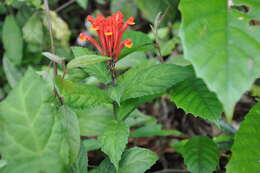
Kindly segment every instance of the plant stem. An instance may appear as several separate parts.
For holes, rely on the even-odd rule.
[[[115,63],[112,59],[109,63],[109,68],[111,73],[112,81],[112,87],[115,87],[116,83],[116,76]],[[118,120],[117,109],[117,104],[114,100],[113,102],[113,111],[114,119],[117,120]]]
[[[55,54],[54,37],[53,38],[52,26],[50,12],[48,0],[44,0],[44,7],[46,14],[47,18],[48,26],[49,35],[51,44],[51,53],[54,54]],[[54,87],[54,91],[53,91],[55,96],[57,97],[61,104],[63,104],[63,99],[59,96],[58,92],[55,87],[55,79],[58,73],[57,72],[57,63],[53,61],[53,79]]]

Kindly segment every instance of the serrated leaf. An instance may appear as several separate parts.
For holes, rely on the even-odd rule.
[[[150,124],[139,128],[134,131],[131,132],[130,137],[136,138],[140,137],[144,137],[161,136],[166,136],[173,135],[173,134],[177,135],[182,134],[179,131],[175,130],[161,130],[162,126],[158,124]]]
[[[144,0],[135,0],[136,2],[137,7],[138,7],[146,18],[147,19],[151,22],[155,22],[154,21],[158,13],[160,12],[163,14],[165,14],[164,18],[162,21],[162,25],[167,25],[169,21],[170,22],[174,22],[173,21],[175,18],[177,12],[177,8],[178,0],[159,0],[161,1],[155,0],[148,0],[150,1]]]
[[[219,155],[218,153],[218,149],[215,143],[209,137],[203,136],[194,136],[185,144],[183,150],[182,148],[181,153],[184,158],[184,162],[188,169],[191,173],[211,173],[215,170],[218,163],[218,159]]]
[[[75,110],[79,119],[80,128],[81,136],[95,136],[100,135],[103,133],[104,129],[107,125],[109,122],[109,120],[113,119],[112,112],[112,111],[108,109],[103,106],[96,106],[96,107],[81,109],[79,109]]]
[[[29,19],[24,26],[22,30],[23,32],[23,37],[26,42],[33,44],[37,44],[39,47],[42,44],[43,40],[44,33],[43,32],[43,26],[41,20],[41,19],[37,14],[33,14]]]
[[[54,154],[50,154],[52,155],[46,155],[39,157],[30,157],[17,161],[8,162],[8,165],[2,169],[0,171],[2,173],[15,173],[19,172],[24,173],[42,173],[40,172],[49,173],[66,173],[67,171],[64,164],[59,156]]]
[[[134,69],[129,71],[125,73],[117,83],[118,87],[118,93],[119,91],[121,97],[121,101],[128,100],[126,99],[134,98],[161,93],[169,88],[175,84],[184,80],[192,75],[192,69],[188,67],[180,67],[175,65],[169,64],[157,64],[159,65],[154,65],[147,68],[142,68],[139,71]]]
[[[104,91],[94,86],[89,85],[85,84],[81,84],[75,83],[71,81],[63,79],[59,76],[56,79],[56,84],[61,94],[64,98],[64,102],[70,106],[74,107],[75,108],[83,108],[85,107],[98,105],[107,103],[111,103],[111,101]]]
[[[129,48],[124,48],[121,53],[120,56],[120,58],[122,58],[126,56],[131,53],[138,51],[147,51],[152,50],[154,49],[153,44],[150,38],[145,34],[141,32],[135,31],[126,31],[123,36],[124,41],[125,40],[129,38],[131,38],[131,39],[133,43],[133,47]]]
[[[21,30],[17,24],[15,19],[14,16],[10,15],[8,16],[6,16],[5,19],[3,26],[2,36],[3,44],[7,58],[9,58],[12,62],[16,64],[20,64],[22,59],[23,53],[23,43]]]
[[[29,69],[16,87],[12,90],[4,101],[0,103],[0,129],[1,127],[0,136],[0,150],[2,157],[8,161],[17,160],[21,160],[28,157],[39,157],[47,154],[54,153],[58,154],[60,153],[64,160],[67,160],[61,151],[67,152],[68,148],[63,147],[64,143],[63,142],[64,137],[62,130],[61,117],[54,104],[49,102],[52,91],[47,82],[43,80],[31,69]]]
[[[110,60],[112,59],[109,57],[94,55],[86,55],[84,56],[76,57],[76,58],[70,61],[67,65],[68,69],[70,69],[78,67],[85,67],[89,65],[98,63]]]
[[[4,57],[3,60],[3,68],[7,79],[9,84],[12,88],[14,88],[21,78],[22,76],[21,72],[19,72],[17,68],[14,65],[8,58]]]
[[[129,127],[123,122],[122,121],[118,121],[112,120],[105,128],[103,134],[98,137],[98,141],[100,142],[101,146],[101,150],[109,156],[110,160],[113,164],[115,167],[117,171],[119,167],[119,162],[121,159],[122,154],[125,149],[126,145],[128,142],[129,131]]]
[[[143,173],[147,170],[158,160],[158,156],[154,153],[151,151],[147,149],[138,147],[134,147],[125,151],[122,156],[122,158],[120,162],[120,166],[118,172],[119,173]],[[103,160],[98,168],[98,169],[97,173],[116,173],[115,167],[113,165],[110,161],[109,159],[104,159],[106,160]]]
[[[122,159],[120,162],[120,164],[119,173],[143,173],[148,169],[158,160],[158,156],[154,153],[151,151],[147,149],[136,147],[130,149],[125,151],[123,154]]]
[[[214,93],[210,92],[202,80],[195,77],[190,77],[192,78],[188,78],[181,82],[173,86],[171,90],[171,98],[174,103],[179,107],[183,109],[184,111],[188,113],[192,113],[194,116],[198,116],[206,119],[215,121],[219,119],[221,115],[222,111],[222,106],[221,104]]]
[[[227,166],[227,173],[258,173],[260,169],[260,162],[259,164],[260,157],[260,153],[258,149],[260,145],[259,135],[260,131],[260,125],[259,127],[260,119],[260,103],[257,103],[250,111],[246,116],[244,121],[242,122],[240,127],[236,135],[235,136],[234,143],[231,150],[232,152],[232,156]]]
[[[225,111],[229,119],[231,120],[235,104],[240,98],[245,91],[249,89],[254,81],[260,74],[259,65],[260,67],[260,39],[256,36],[260,34],[260,29],[256,26],[250,25],[250,12],[246,14],[232,8],[228,8],[228,4],[227,1],[211,0],[201,0],[197,1],[189,0],[182,0],[180,4],[180,8],[183,17],[181,29],[181,36],[183,44],[185,58],[191,61],[195,69],[197,76],[203,79],[210,90],[215,92],[222,103]],[[246,4],[252,1],[242,1]]]

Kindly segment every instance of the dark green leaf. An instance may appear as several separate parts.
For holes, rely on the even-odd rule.
[[[22,59],[23,53],[23,43],[21,30],[17,24],[15,18],[11,15],[7,16],[6,15],[3,27],[2,35],[3,45],[5,49],[7,58],[9,58],[12,62],[16,64],[20,64]]]
[[[88,161],[87,152],[83,144],[83,142],[81,142],[79,154],[77,159],[72,168],[72,173],[87,173],[88,171]]]
[[[181,154],[184,158],[184,162],[188,169],[191,173],[211,173],[215,170],[217,165],[218,165],[218,158],[219,156],[218,149],[215,143],[209,138],[205,136],[197,136],[193,137],[185,144]]]
[[[245,120],[242,122],[240,128],[237,133],[234,140],[235,141],[232,147],[232,156],[227,166],[227,173],[258,173],[260,169],[260,162],[259,164],[260,153],[258,149],[260,145],[259,135],[260,133],[260,103],[257,103],[250,111],[246,116]]]
[[[220,118],[222,111],[222,106],[221,104],[216,97],[215,93],[210,92],[202,80],[194,77],[191,77],[173,86],[171,90],[171,98],[177,106],[178,107],[182,108],[185,112],[190,113],[191,113],[195,116],[197,116],[210,120],[217,120]]]
[[[117,170],[118,170],[119,166],[119,162],[121,159],[122,154],[125,149],[127,142],[128,144],[129,128],[124,122],[112,120],[105,128],[103,134],[101,134],[98,138],[99,143],[100,141],[101,146],[101,150],[108,155],[111,161]]]
[[[94,139],[87,139],[86,141],[85,139],[83,143],[85,148],[87,152],[100,149],[101,147],[100,142],[99,144],[98,140]]]
[[[76,57],[76,58],[70,61],[67,65],[68,69],[79,67],[85,67],[89,65],[98,63],[110,60],[112,59],[109,57],[94,55],[86,55],[84,56]]]
[[[76,1],[79,5],[80,6],[85,9],[87,8],[88,4],[88,0],[76,0]]]

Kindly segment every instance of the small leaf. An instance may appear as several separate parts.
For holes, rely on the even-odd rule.
[[[3,45],[5,49],[7,58],[9,58],[12,62],[16,64],[20,64],[22,59],[23,53],[23,43],[21,30],[17,24],[15,19],[14,16],[10,15],[5,17],[5,22],[4,20],[2,35]]]
[[[62,79],[59,75],[56,79],[56,84],[61,94],[64,98],[64,102],[69,105],[76,108],[81,108],[85,107],[98,105],[106,103],[111,103],[111,101],[104,91],[94,86],[89,85],[85,84],[78,84],[71,81]]]
[[[81,142],[79,154],[77,159],[72,168],[72,173],[87,173],[88,171],[88,161],[87,152],[83,144],[83,142]]]
[[[147,170],[158,160],[158,156],[156,154],[151,151],[147,149],[136,147],[130,149],[125,151],[123,154],[122,159],[120,162],[120,164],[119,173],[143,173]]]
[[[87,152],[100,149],[101,147],[100,142],[99,144],[98,140],[94,139],[87,139],[89,140],[84,140],[83,145],[84,143],[84,147]]]
[[[41,20],[41,19],[37,14],[33,14],[29,19],[24,26],[22,30],[23,32],[23,37],[26,42],[33,44],[37,44],[39,47],[42,44],[44,35],[43,30],[43,26]]]
[[[139,126],[149,124],[154,124],[156,123],[156,119],[155,117],[144,114],[137,109],[133,111],[128,117],[125,121],[128,126],[130,127],[135,126]]]
[[[150,38],[145,34],[141,32],[135,31],[128,31],[124,33],[123,38],[125,40],[129,38],[131,38],[131,39],[133,43],[133,47],[131,48],[124,48],[121,53],[120,56],[120,58],[122,58],[126,56],[131,53],[135,52],[136,51],[147,51],[152,50],[154,49],[153,44]]]
[[[150,67],[139,70],[130,70],[124,74],[118,82],[117,84],[118,86],[118,92],[120,92],[121,97],[121,101],[128,100],[126,99],[141,97],[143,96],[156,94],[165,91],[169,88],[175,84],[184,80],[189,77],[193,74],[192,69],[188,67],[180,67],[175,65],[169,64],[157,64],[159,65],[154,65]]]
[[[236,135],[235,136],[234,143],[231,150],[232,152],[232,156],[227,166],[227,173],[258,173],[260,169],[260,162],[259,164],[260,157],[260,153],[258,149],[260,145],[259,135],[260,133],[260,103],[257,103],[250,111],[246,116],[244,121],[242,122],[240,127]]]
[[[188,60],[184,59],[183,55],[172,55],[174,56],[170,56],[167,60],[166,63],[169,64],[173,64],[181,66],[187,66],[191,64]]]
[[[161,125],[157,124],[150,124],[152,125],[147,125],[137,129],[136,130],[131,132],[130,137],[136,138],[140,137],[144,137],[161,136],[165,136],[174,135],[172,134],[178,135],[182,133],[176,130],[163,130],[161,129]]]
[[[88,0],[76,0],[76,1],[79,5],[80,6],[85,9],[86,9],[88,4]]]
[[[110,60],[112,59],[109,57],[94,55],[86,55],[84,56],[76,57],[76,58],[70,61],[67,65],[68,69],[79,67],[84,67],[91,64],[94,64]]]
[[[60,57],[49,52],[43,52],[42,54],[46,57],[52,61],[53,61],[61,65],[64,61],[65,58]]]
[[[218,149],[215,143],[209,138],[205,136],[196,136],[194,137],[193,137],[185,144],[181,154],[184,158],[184,162],[188,169],[191,173],[211,173],[215,170],[217,165],[218,165],[218,159],[219,155],[218,153]]]
[[[99,166],[97,170],[97,173],[118,173],[115,168],[114,166],[108,158],[107,158],[103,160]]]
[[[198,116],[209,120],[217,120],[220,118],[222,111],[222,106],[221,104],[214,93],[210,92],[202,80],[195,77],[191,77],[173,86],[171,90],[171,98],[174,103],[179,107],[183,109],[184,111],[188,113],[192,113],[194,116]]]
[[[3,60],[3,68],[7,79],[9,84],[12,88],[14,88],[21,78],[22,76],[21,72],[19,72],[17,68],[14,65],[8,58],[4,57]]]
[[[117,170],[118,170],[119,166],[119,162],[121,159],[122,154],[128,142],[129,130],[129,128],[124,122],[112,120],[106,127],[102,135],[98,137],[98,141],[100,142],[101,146],[101,150],[108,155],[111,161]]]

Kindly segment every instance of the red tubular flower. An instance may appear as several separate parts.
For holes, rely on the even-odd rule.
[[[120,53],[124,46],[128,48],[131,48],[133,44],[130,38],[126,40],[122,41],[123,34],[126,30],[129,25],[133,25],[135,24],[133,16],[127,19],[129,20],[125,21],[124,22],[124,17],[122,13],[119,11],[106,18],[104,16],[97,14],[96,19],[91,16],[88,16],[87,19],[92,25],[92,27],[97,33],[99,38],[99,42],[90,36],[86,35],[82,32],[79,37],[79,41],[83,42],[86,41],[90,41],[98,50],[101,54],[101,55],[106,56],[112,57],[114,62],[116,62],[119,58]]]

